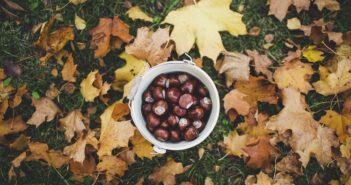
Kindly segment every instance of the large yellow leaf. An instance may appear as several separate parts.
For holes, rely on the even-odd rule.
[[[96,97],[100,95],[100,99],[102,99],[103,101],[102,95],[105,95],[110,88],[111,85],[109,83],[105,82],[103,83],[102,77],[98,72],[97,70],[94,71],[89,73],[86,79],[83,80],[80,85],[80,89],[81,93],[85,99],[85,101],[92,102],[93,102]]]
[[[231,0],[203,0],[194,5],[190,5],[176,10],[169,13],[163,22],[175,25],[170,38],[176,42],[176,50],[179,55],[189,51],[193,46],[195,41],[202,57],[205,56],[209,57],[215,63],[220,52],[225,51],[219,31],[227,31],[232,35],[236,36],[246,34],[246,27],[242,20],[242,15],[231,10],[230,9]]]
[[[324,53],[323,52],[316,49],[316,46],[312,45],[308,46],[305,50],[304,48],[303,55],[309,62],[318,62],[324,60],[324,55],[323,57]]]
[[[131,143],[134,145],[132,151],[139,157],[143,159],[145,157],[151,159],[155,156],[153,148],[151,144],[151,143],[144,139],[144,138],[140,133],[137,129],[134,135],[131,139]]]
[[[342,157],[344,157],[350,159],[351,159],[351,136],[349,136],[346,140],[346,142],[340,146],[340,151],[342,155]]]
[[[344,142],[347,137],[348,131],[347,133],[348,127],[351,127],[351,120],[343,115],[331,110],[327,110],[325,115],[321,118],[320,122],[327,126],[328,127],[334,129],[336,133],[339,138],[340,142]]]

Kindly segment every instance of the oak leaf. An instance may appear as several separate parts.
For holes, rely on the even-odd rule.
[[[161,63],[166,62],[171,53],[173,49],[173,45],[169,44],[170,37],[169,36],[169,27],[163,28],[165,29],[160,28],[153,33],[146,27],[143,27],[138,29],[137,33],[137,37],[135,38],[134,42],[126,46],[126,53],[133,55],[139,59],[145,60],[149,62],[151,66],[154,66]]]
[[[139,6],[135,6],[135,7],[130,8],[126,13],[130,19],[131,18],[133,20],[140,19],[138,20],[142,20],[148,22],[152,22],[153,20],[153,18],[152,18],[146,14],[146,13],[141,10]]]
[[[131,139],[131,143],[133,144],[133,148],[132,150],[138,157],[142,159],[145,158],[152,159],[155,155],[153,148],[150,142],[149,142],[142,136],[138,130],[136,130],[134,135]]]
[[[104,156],[100,158],[101,160],[102,161],[98,163],[97,168],[96,168],[98,172],[105,172],[107,181],[110,182],[116,176],[122,177],[127,169],[127,163],[121,159],[115,156]]]
[[[242,35],[246,34],[246,27],[242,20],[242,15],[231,10],[230,8],[231,1],[227,0],[203,0],[196,4],[187,6],[170,12],[165,18],[164,23],[168,23],[174,25],[174,28],[171,34],[171,38],[176,44],[176,50],[179,56],[189,51],[193,46],[195,41],[202,57],[206,56],[211,59],[215,63],[220,52],[225,51],[219,31],[227,31],[234,36]]]
[[[246,50],[247,55],[251,57],[253,59],[256,73],[258,74],[261,73],[265,75],[270,82],[273,82],[273,74],[268,68],[272,65],[272,61],[269,59],[267,55],[261,55],[255,50]]]
[[[73,110],[65,117],[60,119],[59,122],[60,122],[60,126],[65,130],[65,137],[68,142],[70,142],[72,138],[73,138],[75,133],[80,134],[86,128],[83,121],[83,116],[80,110]]]
[[[150,180],[157,183],[157,184],[162,183],[165,185],[175,185],[176,181],[175,180],[175,175],[180,174],[185,172],[185,169],[181,163],[176,162],[172,159],[168,161],[163,166],[158,169],[154,170],[154,171],[149,177]]]
[[[245,154],[245,153],[243,150],[244,147],[245,149],[246,144],[249,139],[249,136],[245,134],[243,135],[239,135],[236,130],[232,130],[227,136],[224,136],[224,138],[223,143],[226,149],[226,153],[230,155],[239,156],[239,157]]]
[[[343,143],[347,137],[348,135],[348,129],[351,128],[351,119],[336,112],[332,110],[327,110],[325,115],[321,118],[320,122],[327,126],[328,127],[333,129],[334,131],[335,129],[336,134],[339,138],[340,142]]]
[[[62,79],[65,81],[71,82],[75,82],[76,80],[75,73],[77,68],[77,64],[74,64],[73,58],[72,54],[70,54],[67,59],[66,63],[65,63],[61,72],[62,76]]]
[[[47,122],[51,121],[55,118],[56,114],[61,112],[61,111],[57,105],[50,99],[45,97],[42,98],[38,100],[32,99],[32,104],[35,106],[36,110],[33,114],[31,118],[26,122],[31,125],[35,125],[36,127],[40,126],[43,122],[47,121]]]
[[[313,73],[313,70],[310,64],[306,64],[301,62],[297,60],[289,62],[285,63],[276,70],[273,77],[278,86],[279,89],[281,89],[289,87],[293,87],[304,93],[307,93],[310,89],[311,91],[312,87],[308,81],[310,77]]]
[[[49,149],[48,145],[44,143],[34,142],[33,143],[29,143],[29,149],[31,153],[28,157],[27,155],[26,161],[41,160],[45,161],[48,165],[53,167],[55,168],[59,168],[68,163],[68,157],[63,155],[61,150],[49,150]]]
[[[223,73],[225,74],[226,84],[227,87],[231,86],[232,84],[235,80],[243,81],[247,81],[249,80],[250,70],[249,63],[250,65],[250,57],[247,56],[243,54],[236,52],[222,52],[224,56],[223,61],[221,61],[221,64],[218,72],[221,74]]]

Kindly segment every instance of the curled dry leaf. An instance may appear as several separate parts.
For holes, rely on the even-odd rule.
[[[271,117],[270,121],[267,124],[267,128],[272,130],[276,130],[280,134],[284,134],[287,130],[291,130],[292,135],[288,142],[294,151],[300,155],[300,160],[305,168],[310,158],[311,153],[312,155],[313,153],[321,165],[325,165],[332,161],[332,147],[337,147],[339,143],[335,136],[333,132],[330,128],[323,127],[316,121],[314,119],[311,113],[305,110],[307,106],[303,100],[301,94],[296,89],[292,88],[287,88],[282,90],[283,99],[283,103],[284,107],[278,115]]]
[[[163,28],[165,29],[160,28],[153,33],[146,27],[143,27],[138,29],[136,38],[133,43],[129,44],[126,48],[126,53],[133,55],[138,58],[149,62],[151,66],[154,66],[161,63],[166,62],[170,54],[173,49],[173,45],[169,44],[170,37],[169,36],[169,27]]]
[[[242,20],[242,15],[236,12],[234,12],[229,8],[232,1],[203,0],[196,4],[187,6],[170,12],[165,18],[164,23],[168,23],[174,25],[174,28],[171,34],[171,38],[176,44],[176,50],[179,56],[191,50],[195,41],[202,57],[206,56],[211,59],[215,63],[220,52],[225,51],[219,32],[220,31],[227,31],[232,35],[237,36],[246,34],[246,27]],[[188,18],[192,16],[192,20]]]
[[[80,85],[80,91],[83,96],[85,99],[85,101],[92,102],[93,102],[96,97],[100,95],[101,96],[107,94],[107,92],[110,88],[111,85],[106,82],[103,83],[102,78],[102,76],[98,73],[97,69],[96,71],[90,72],[87,77],[87,78],[82,81]]]
[[[142,159],[145,158],[151,159],[155,156],[153,148],[151,143],[144,139],[144,138],[140,133],[138,130],[136,130],[134,135],[131,139],[131,143],[133,144],[133,148],[132,150],[138,157]]]
[[[101,160],[102,161],[98,163],[97,167],[97,171],[100,172],[105,172],[107,181],[110,182],[116,176],[122,177],[127,169],[127,163],[121,159],[115,156],[104,156],[100,158]]]
[[[166,185],[175,185],[176,181],[175,180],[175,175],[179,174],[184,173],[186,169],[183,167],[182,163],[175,162],[172,158],[171,160],[167,161],[165,165],[160,168],[155,170],[149,177],[150,180],[157,183],[157,184],[162,183]]]
[[[83,116],[80,110],[73,110],[65,117],[60,119],[59,122],[60,122],[60,126],[65,130],[65,137],[68,142],[71,142],[71,140],[74,136],[76,132],[76,134],[81,134],[84,129],[86,128],[83,121]]]
[[[86,21],[77,15],[75,15],[75,21],[74,19],[76,29],[80,30],[84,30],[86,27]]]
[[[68,163],[68,157],[64,156],[60,150],[49,150],[49,149],[48,145],[44,143],[34,142],[33,143],[29,143],[29,149],[31,153],[28,157],[27,155],[26,161],[41,160],[45,161],[48,165],[53,167],[55,168],[59,168]]]
[[[131,18],[133,20],[138,20],[136,19],[142,20],[148,22],[152,22],[153,20],[153,18],[149,16],[141,10],[139,6],[135,6],[135,7],[130,8],[126,13],[130,19]]]
[[[76,72],[77,65],[75,64],[74,63],[72,54],[70,54],[67,59],[66,63],[65,63],[61,72],[62,75],[62,79],[65,81],[71,82],[75,82],[76,80],[75,74]]]
[[[47,121],[47,122],[51,121],[55,118],[56,114],[61,112],[61,111],[57,105],[50,99],[45,97],[42,98],[38,100],[32,99],[32,104],[35,106],[36,110],[33,114],[31,118],[26,122],[31,125],[35,125],[36,127],[40,126],[43,122]]]
[[[77,176],[82,177],[87,176],[91,176],[94,174],[96,167],[96,163],[95,158],[91,155],[87,155],[84,160],[83,163],[76,162],[72,160],[69,161],[69,168],[72,173]]]
[[[285,63],[276,70],[273,76],[275,81],[277,84],[279,89],[287,88],[288,87],[293,87],[304,93],[308,93],[307,92],[312,89],[312,87],[308,81],[311,75],[313,74],[313,70],[310,64],[302,63],[301,61],[295,60],[296,61],[287,62]]]
[[[254,63],[254,67],[257,74],[261,73],[265,75],[270,82],[273,82],[273,74],[268,68],[272,65],[272,61],[269,59],[267,55],[261,55],[255,50],[246,50],[247,55],[251,57],[253,59]]]
[[[231,86],[234,81],[237,80],[245,81],[249,80],[250,70],[249,63],[250,65],[250,57],[247,56],[243,54],[236,52],[223,52],[224,57],[219,69],[220,74],[224,73],[225,75],[226,81],[226,85],[227,87]]]
[[[303,175],[301,163],[298,159],[298,155],[295,153],[290,153],[277,163],[276,166],[277,171],[279,171],[293,174],[299,176]]]
[[[20,88],[18,88],[16,93],[12,101],[9,103],[11,108],[14,108],[21,104],[22,100],[22,96],[27,93],[28,90],[27,89],[26,85],[21,86]]]
[[[245,153],[243,150],[244,147],[245,149],[246,144],[249,139],[249,136],[245,134],[243,135],[239,135],[237,132],[237,130],[233,130],[226,136],[224,136],[224,138],[223,143],[226,149],[226,153],[230,155],[239,156],[239,157],[245,154]]]

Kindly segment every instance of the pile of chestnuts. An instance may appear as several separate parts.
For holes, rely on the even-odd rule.
[[[155,136],[155,138],[161,141],[165,141],[178,142],[183,140],[190,141],[196,139],[201,131],[203,130],[210,114],[212,108],[212,104],[208,90],[199,80],[187,73],[169,73],[158,75],[143,93],[143,100],[142,111],[144,118],[146,121],[148,130]]]

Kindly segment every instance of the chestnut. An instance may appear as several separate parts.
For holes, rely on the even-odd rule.
[[[169,126],[174,126],[172,127],[176,126],[179,121],[179,119],[176,115],[172,114],[170,114],[167,119],[167,122]]]
[[[203,122],[200,120],[195,120],[195,122],[194,120],[192,124],[198,131],[202,131],[205,126],[204,122]]]
[[[165,119],[163,122],[162,120],[162,124],[161,122],[160,127],[167,129],[169,126],[169,125]]]
[[[150,103],[154,102],[154,97],[153,99],[151,90],[146,90],[143,94],[143,100],[148,103]]]
[[[151,126],[147,125],[147,129],[151,132],[152,132],[156,129],[153,127],[149,127]]]
[[[180,118],[179,122],[178,123],[179,129],[182,131],[187,127],[191,124],[190,123],[189,119],[185,118]]]
[[[188,117],[193,120],[198,120],[203,118],[204,116],[204,109],[198,106],[194,108],[188,112]]]
[[[201,99],[200,102],[200,106],[207,111],[211,110],[212,103],[210,98],[206,97],[205,97]]]
[[[157,102],[153,104],[152,109],[155,114],[159,116],[161,116],[165,114],[167,112],[168,108],[168,103],[164,100],[158,100]]]
[[[158,87],[153,88],[152,93],[152,97],[156,100],[164,99],[165,97],[165,91],[162,87],[156,86]]]
[[[158,116],[155,114],[151,112],[151,113],[148,114],[146,119],[147,119],[148,126],[153,127],[158,127],[156,126],[160,125],[161,122]]]
[[[203,97],[207,95],[208,93],[208,91],[206,87],[202,86],[201,85],[198,89],[198,94]]]
[[[171,130],[170,133],[170,140],[174,142],[176,142],[180,141],[181,137],[180,139],[180,134],[178,130]]]
[[[193,126],[189,126],[189,127],[185,129],[184,134],[184,139],[188,141],[194,140],[198,135],[198,133],[197,129]]]
[[[170,135],[168,131],[166,129],[162,128],[159,128],[154,131],[154,135],[156,138],[157,139],[161,141],[167,141],[169,139]]]
[[[152,104],[148,103],[146,105],[145,103],[142,107],[143,114],[146,114],[152,111]]]
[[[167,89],[166,93],[166,97],[169,102],[173,103],[177,103],[179,98],[181,94],[179,90],[178,89],[173,87],[174,88],[171,88]]]
[[[196,82],[193,80],[187,80],[186,82],[182,84],[180,88],[182,92],[187,93],[191,93],[191,95],[194,91],[196,86]]]
[[[193,105],[195,106],[199,104],[198,98],[196,96],[192,95],[193,101]]]
[[[174,105],[173,108],[173,114],[174,112],[177,116],[181,117],[185,116],[187,111],[179,106],[178,105]]]
[[[188,74],[182,73],[183,74],[179,74],[178,77],[177,77],[180,83],[181,84],[182,84],[190,78]]]
[[[184,95],[180,96],[179,101],[179,106],[185,109],[189,109],[193,104],[194,103],[193,101],[193,97],[192,95],[187,93],[188,94],[182,94]]]
[[[180,81],[178,79],[175,75],[171,75],[173,76],[169,77],[168,82],[168,87],[178,87],[180,85]]]
[[[159,76],[154,80],[154,85],[162,87],[166,87],[166,83],[168,82],[168,79],[165,74],[163,74]]]

